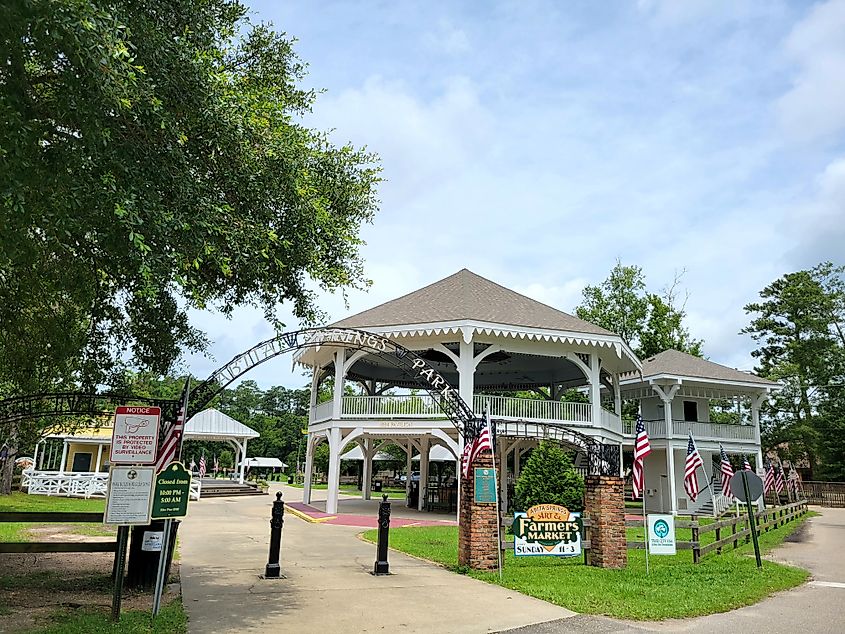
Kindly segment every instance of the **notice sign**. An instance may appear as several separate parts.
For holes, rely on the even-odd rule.
[[[117,407],[115,415],[110,460],[111,464],[150,464],[156,462],[159,427],[161,411],[159,407]]]
[[[579,513],[572,513],[562,506],[554,504],[534,505],[525,512],[515,512],[513,528],[514,538],[514,555],[519,556],[559,556],[564,557],[581,555],[581,534],[583,530],[583,524]]]
[[[140,550],[150,552],[161,552],[162,548],[162,544],[163,532],[159,531],[144,531],[142,541],[142,546]]]
[[[106,509],[103,523],[121,525],[144,525],[149,524],[154,478],[154,467],[136,467],[112,466],[110,473],[107,495]]]
[[[159,473],[156,478],[152,509],[152,518],[156,519],[180,517],[186,517],[190,490],[191,475],[180,462],[173,462]]]
[[[647,517],[648,539],[648,549],[650,554],[659,555],[676,555],[676,545],[674,517],[670,514],[649,514]]]
[[[495,471],[491,468],[474,468],[474,501],[477,503],[496,503]]]

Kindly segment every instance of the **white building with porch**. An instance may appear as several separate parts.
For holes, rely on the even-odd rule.
[[[576,450],[576,466],[586,469],[582,438],[592,439],[618,450],[613,456],[622,475],[622,450],[632,446],[631,423],[622,420],[622,399],[640,400],[645,419],[654,431],[650,507],[677,511],[687,510],[677,494],[677,475],[683,471],[686,427],[675,427],[676,420],[693,424],[693,434],[700,432],[702,453],[713,451],[721,440],[729,450],[759,454],[759,429],[756,413],[764,397],[775,385],[750,375],[705,361],[708,372],[689,361],[686,374],[672,374],[671,354],[642,363],[619,335],[529,298],[464,269],[424,288],[336,322],[328,327],[359,329],[390,338],[424,358],[479,416],[485,410],[496,423],[500,474],[501,495],[506,509],[510,485],[519,475],[523,455],[545,437]],[[295,360],[312,371],[311,398],[305,467],[304,502],[311,503],[314,450],[322,441],[329,444],[327,513],[338,513],[340,462],[347,445],[358,445],[364,458],[362,496],[368,500],[371,494],[372,463],[380,441],[405,448],[408,474],[412,471],[411,459],[419,453],[420,511],[452,492],[428,489],[444,485],[429,478],[430,447],[443,446],[456,460],[461,452],[461,440],[455,428],[428,394],[416,392],[414,379],[370,352],[333,341],[299,352]],[[754,398],[753,421],[750,426],[710,424],[705,403],[710,398]],[[684,401],[692,400],[701,406],[694,420],[684,421]],[[673,474],[672,485],[661,488],[660,473]],[[669,400],[668,418],[663,417],[662,396]],[[667,446],[674,460],[666,460]]]

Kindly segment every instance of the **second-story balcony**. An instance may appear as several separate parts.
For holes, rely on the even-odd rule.
[[[675,438],[686,438],[690,432],[696,440],[708,440],[738,442],[756,442],[756,437],[754,427],[750,425],[727,424],[707,422],[672,420],[672,433]],[[647,433],[651,439],[667,439],[666,423],[664,420],[647,420],[645,424]],[[623,422],[623,432],[626,437],[633,439],[635,432],[635,421],[626,418]]]
[[[623,424],[617,415],[602,408],[601,419],[596,426],[593,421],[591,403],[569,402],[484,395],[475,395],[472,406],[477,415],[486,410],[492,418],[517,421],[557,422],[576,427],[590,427],[599,426],[621,433]],[[446,419],[437,403],[427,394],[409,395],[369,396],[346,396],[342,398],[341,419]],[[321,422],[332,418],[333,403],[329,401],[316,405],[313,422]]]

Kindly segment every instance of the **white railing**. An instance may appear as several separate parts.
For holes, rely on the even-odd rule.
[[[445,418],[439,406],[430,395],[425,394],[419,395],[367,396],[349,396],[343,397],[342,416],[346,417],[385,418]]]
[[[750,425],[739,425],[697,422],[673,421],[673,433],[677,436],[686,436],[690,431],[695,439],[745,440],[750,441],[755,440],[754,427]]]
[[[107,488],[109,474],[105,472],[71,472],[67,473],[27,470],[23,472],[22,486],[27,487],[28,493],[42,495],[51,495],[75,497],[105,497]]]
[[[622,421],[620,417],[614,413],[602,408],[601,411],[601,428],[609,430],[621,434],[622,432]]]
[[[591,407],[589,403],[566,402],[496,396],[476,395],[474,398],[473,409],[478,414],[486,409],[492,417],[519,420],[546,420],[561,421],[583,425],[588,425],[592,423]]]
[[[714,494],[713,505],[713,512],[715,517],[719,516],[732,506],[734,499],[731,497],[723,495],[719,492]]]
[[[199,500],[201,495],[201,491],[202,485],[200,478],[191,478],[189,494],[189,500]]]
[[[314,409],[314,418],[312,422],[319,422],[332,419],[333,403],[331,400],[318,404]]]
[[[666,438],[666,428],[665,421],[658,420],[656,421],[644,421],[646,431],[650,438]],[[634,419],[624,419],[622,422],[623,430],[623,434],[629,436],[634,436],[636,423]]]

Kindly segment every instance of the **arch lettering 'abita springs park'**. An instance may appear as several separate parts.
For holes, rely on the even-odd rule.
[[[471,434],[474,428],[475,415],[469,406],[438,372],[416,353],[383,336],[362,330],[341,328],[311,328],[283,333],[259,343],[249,350],[237,356],[216,371],[192,392],[188,409],[188,418],[203,408],[221,391],[248,371],[270,359],[288,352],[306,348],[341,344],[345,347],[364,350],[383,359],[402,370],[435,400],[461,434]]]

